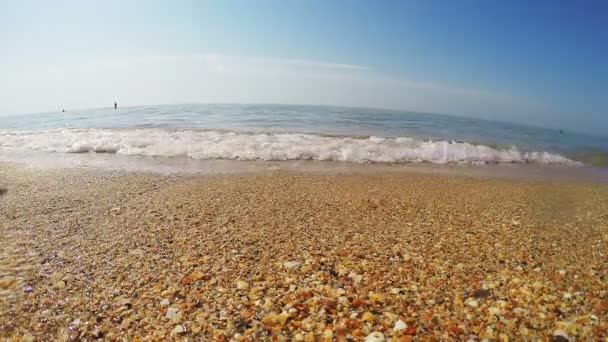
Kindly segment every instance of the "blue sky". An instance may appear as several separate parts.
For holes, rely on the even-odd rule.
[[[78,107],[99,107],[115,100],[127,105],[179,102],[279,102],[383,107],[471,116],[600,133],[608,130],[608,3],[604,1],[319,1],[113,1],[0,1],[0,75],[0,92],[6,94],[0,104],[0,113],[10,114]]]

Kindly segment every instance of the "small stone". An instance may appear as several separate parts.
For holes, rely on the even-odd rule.
[[[559,274],[563,276],[566,274],[566,271],[562,269],[558,271]]]
[[[496,316],[500,315],[502,314],[502,310],[500,308],[494,307],[490,307],[488,310],[490,313]]]
[[[380,332],[372,332],[366,337],[364,341],[367,342],[384,342],[385,340],[385,336]]]
[[[171,319],[179,312],[179,308],[173,307],[169,307],[167,310],[165,317]]]
[[[126,318],[122,320],[121,324],[121,328],[126,329],[128,329],[132,323],[132,320],[128,318]]]
[[[486,289],[477,289],[473,294],[474,297],[477,298],[484,298],[490,296],[490,291]]]
[[[368,311],[364,313],[362,317],[362,320],[367,322],[371,322],[375,321],[375,315],[372,313]]]
[[[266,326],[267,325],[271,326],[276,324],[278,320],[278,315],[275,313],[271,313],[262,318],[262,324],[263,322]]]
[[[61,280],[58,281],[53,284],[53,287],[57,289],[61,289],[65,288],[66,284],[65,281]]]
[[[511,223],[512,223],[513,226],[518,226],[522,223],[520,221],[513,219]]]
[[[81,321],[80,318],[76,318],[76,319],[72,321],[71,325],[75,327],[76,328],[77,328],[81,325]]]
[[[182,319],[182,312],[178,312],[178,313],[174,315],[171,319],[171,322],[175,324],[177,324],[181,323]]]
[[[33,292],[33,287],[31,286],[25,286],[23,289],[23,290],[25,293],[29,293]]]
[[[544,286],[545,285],[541,282],[537,281],[535,281],[532,285],[533,288],[538,290],[543,288]]]
[[[406,323],[401,320],[398,320],[395,324],[393,329],[398,331],[406,329],[409,326]]]
[[[176,325],[173,329],[171,333],[175,335],[184,333],[185,331],[182,325]]]
[[[247,282],[240,280],[236,282],[236,286],[238,290],[243,290],[243,291],[248,289],[249,288],[249,284]]]
[[[203,273],[199,271],[196,271],[182,278],[181,283],[183,285],[189,285],[204,278],[204,274]]]
[[[169,299],[163,299],[160,303],[161,306],[169,306],[170,304],[170,303]]]
[[[551,339],[550,337],[550,342],[568,342],[571,340],[570,339],[568,335],[565,331],[561,330],[555,330],[553,333]]]
[[[363,275],[360,275],[353,272],[350,272],[348,275],[348,277],[354,281],[356,283],[360,283],[362,281],[363,277]]]
[[[471,298],[467,298],[464,303],[470,307],[475,308],[479,307],[479,304],[475,299]]]
[[[277,322],[282,325],[285,325],[286,322],[289,318],[290,317],[288,313],[283,312],[277,316]]]
[[[288,261],[284,263],[284,267],[289,270],[295,269],[301,265],[301,263],[296,261]]]

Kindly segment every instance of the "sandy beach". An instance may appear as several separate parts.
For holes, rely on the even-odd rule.
[[[17,341],[116,340],[147,341],[166,340],[427,341],[480,340],[603,341],[608,339],[608,184],[568,181],[536,181],[407,173],[399,174],[328,174],[275,171],[227,175],[163,175],[80,169],[41,170],[3,163],[0,170],[0,338]]]

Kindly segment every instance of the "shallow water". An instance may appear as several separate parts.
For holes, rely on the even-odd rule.
[[[588,136],[567,131],[562,135],[559,131],[492,121],[441,115],[371,109],[315,106],[261,105],[203,105],[193,104],[97,109],[4,117],[0,117],[0,159],[7,160],[41,157],[41,152],[57,157],[73,154],[120,155],[134,161],[146,157],[155,159],[158,165],[174,164],[173,160],[162,161],[167,158],[197,160],[294,161],[307,160],[394,164],[428,162],[436,164],[459,164],[482,165],[501,163],[577,166],[605,166],[608,162],[608,138]]]

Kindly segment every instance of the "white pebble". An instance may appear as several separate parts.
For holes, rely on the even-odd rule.
[[[76,318],[71,324],[73,327],[77,328],[81,325],[81,321],[80,318]]]
[[[383,334],[379,332],[372,332],[366,337],[364,341],[367,342],[384,342],[385,340],[385,338]]]
[[[408,327],[406,323],[401,320],[399,320],[395,323],[394,328],[394,330],[403,330],[407,328]]]
[[[168,307],[166,314],[166,318],[168,318],[170,319],[174,317],[179,312],[179,308],[171,307],[169,309]]]
[[[500,308],[494,307],[490,307],[488,310],[490,313],[496,316],[500,315],[502,314],[502,310]]]
[[[170,304],[170,303],[169,299],[163,299],[160,303],[161,306],[169,306]]]
[[[284,263],[284,267],[288,269],[293,269],[298,267],[302,264],[300,262],[294,261],[288,261]]]
[[[480,305],[479,304],[475,299],[471,298],[467,298],[465,301],[465,304],[471,307],[476,308]]]

